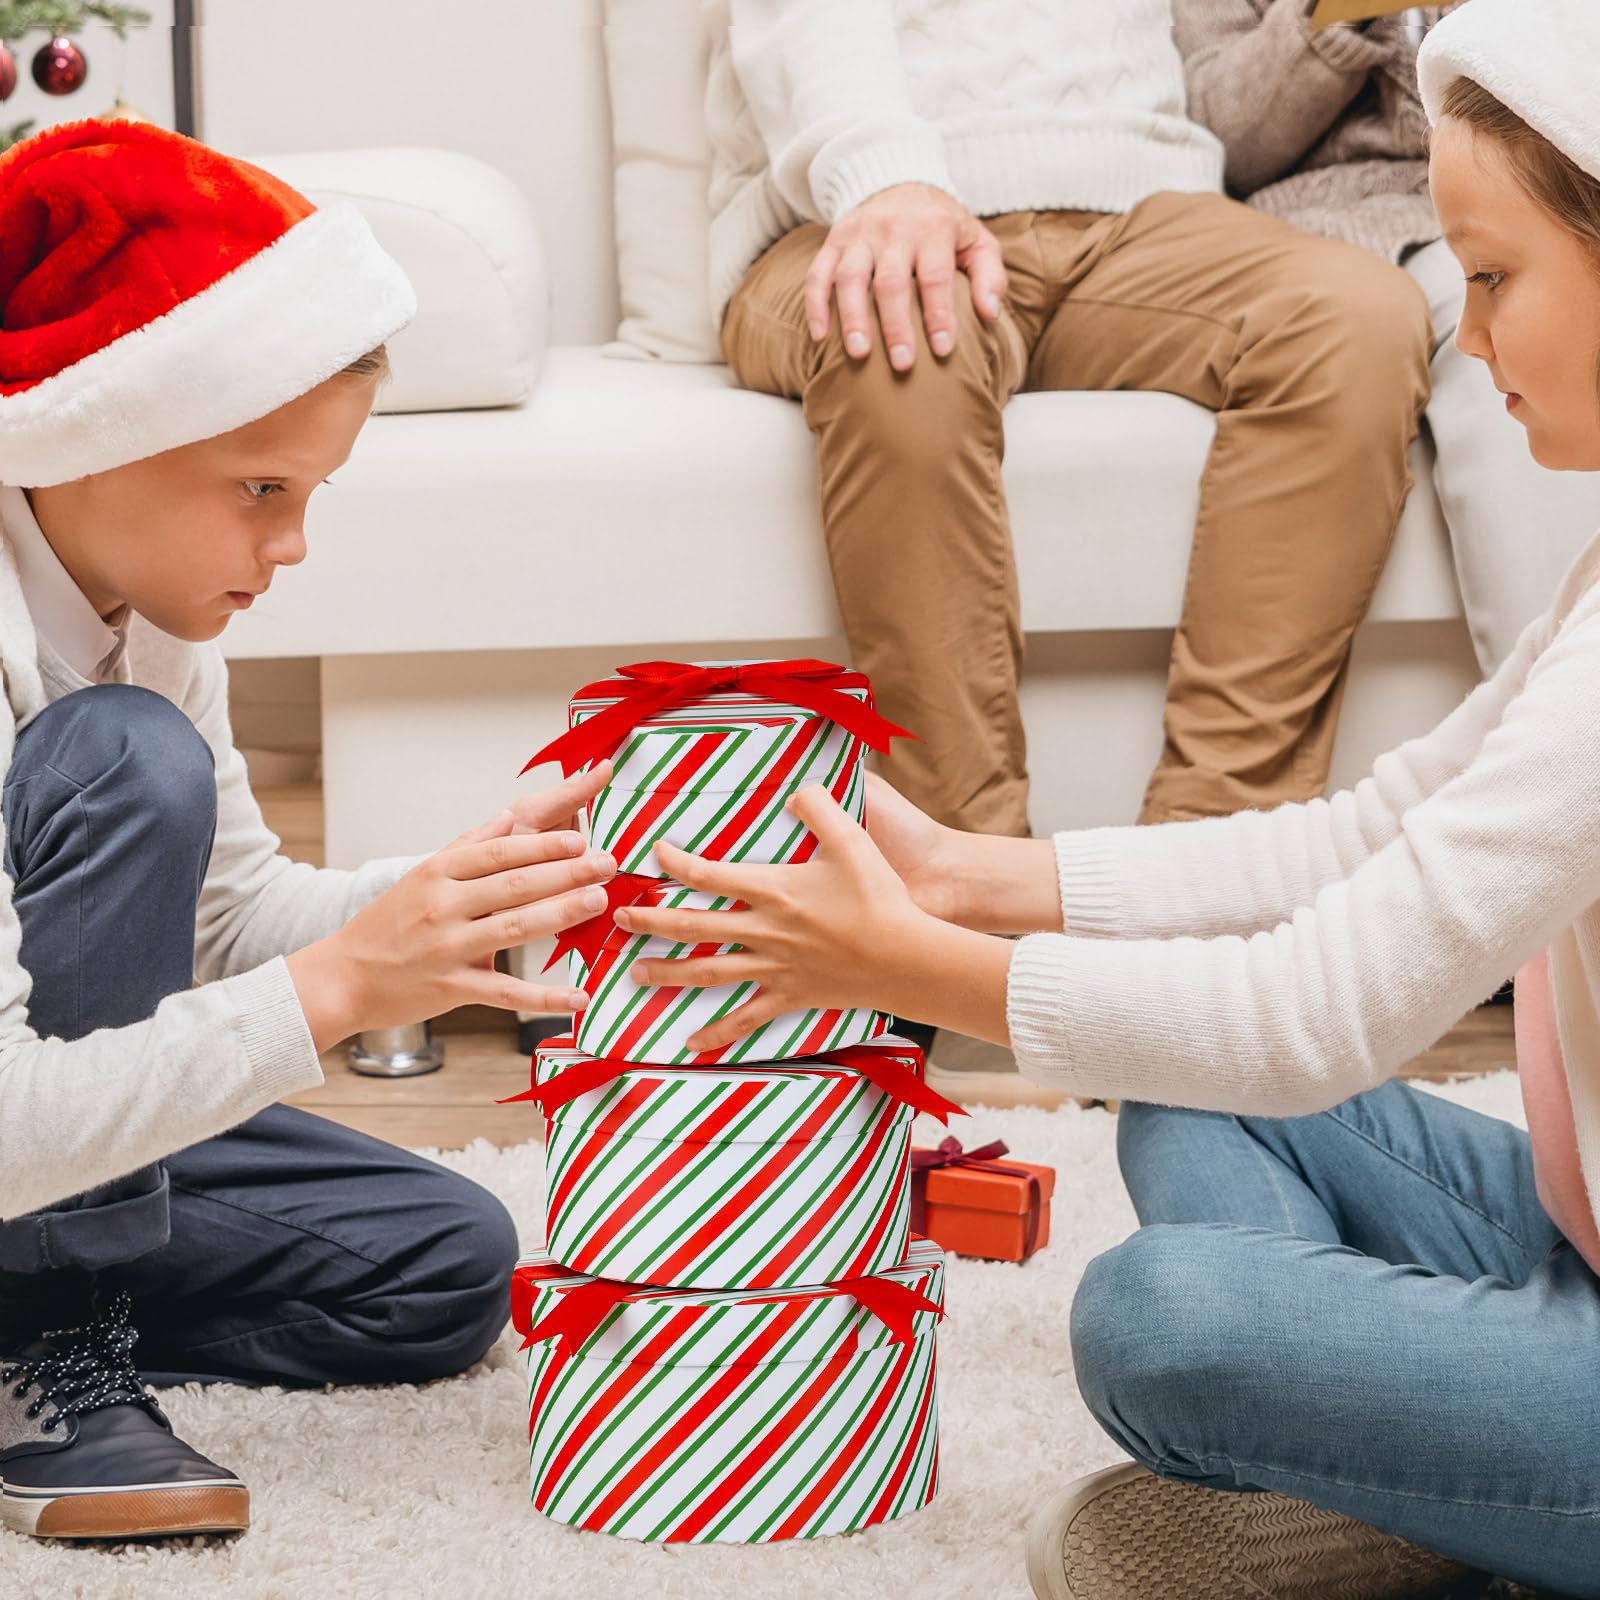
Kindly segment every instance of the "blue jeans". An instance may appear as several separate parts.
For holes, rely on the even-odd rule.
[[[1119,1446],[1157,1473],[1225,1490],[1274,1490],[1350,1516],[1486,1571],[1572,1596],[1600,1597],[1600,1282],[1539,1205],[1526,1133],[1395,1080],[1320,1114],[1271,1120],[1124,1102],[1118,1117],[1118,1158],[1142,1228],[1089,1263],[1070,1314],[1076,1378],[1088,1408]]]
[[[457,1372],[482,1356],[506,1322],[517,1233],[503,1206],[481,1186],[406,1152],[295,1108],[274,1105],[223,1134],[37,1213],[0,1221],[0,1293],[24,1302],[35,1275],[57,1271],[94,1275],[102,1289],[131,1291],[140,1370],[152,1382],[223,1379],[252,1383],[416,1381]],[[21,958],[33,981],[29,1022],[41,1036],[67,1038],[148,1019],[162,999],[192,986],[197,905],[215,833],[216,789],[210,748],[175,704],[143,688],[109,684],[71,693],[47,708],[21,732],[3,790],[4,860],[22,929]]]

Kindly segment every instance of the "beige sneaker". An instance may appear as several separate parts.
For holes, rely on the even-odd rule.
[[[1232,1493],[1163,1478],[1130,1461],[1083,1477],[1040,1507],[1028,1527],[1026,1553],[1028,1574],[1038,1600],[1325,1600],[1439,1600],[1465,1579],[1461,1594],[1479,1594],[1485,1575],[1348,1517],[1277,1493]]]

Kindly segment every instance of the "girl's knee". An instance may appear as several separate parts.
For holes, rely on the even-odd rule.
[[[1077,1382],[1086,1404],[1102,1421],[1136,1415],[1181,1425],[1194,1404],[1252,1367],[1254,1332],[1238,1320],[1239,1309],[1249,1303],[1243,1280],[1250,1270],[1249,1252],[1261,1248],[1259,1232],[1226,1224],[1150,1224],[1090,1262],[1079,1285],[1070,1315],[1070,1341]]]

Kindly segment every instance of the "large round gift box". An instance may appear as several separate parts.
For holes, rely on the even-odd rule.
[[[905,1515],[931,1502],[938,1480],[935,1326],[943,1298],[943,1257],[937,1246],[917,1237],[904,1264],[855,1283],[781,1291],[698,1291],[643,1288],[575,1274],[537,1254],[521,1261],[513,1277],[513,1322],[528,1338],[531,1497],[535,1508],[558,1522],[643,1540],[753,1543],[844,1533]]]
[[[548,1109],[546,1121],[546,1248],[555,1260],[585,1273],[637,1283],[682,1287],[757,1288],[824,1283],[872,1274],[903,1261],[908,1237],[910,1198],[909,1143],[913,1107],[881,1085],[900,1075],[913,1087],[922,1073],[922,1052],[911,1042],[889,1036],[844,1054],[849,1065],[819,1060],[726,1067],[659,1067],[598,1063],[563,1040],[539,1047],[534,1082],[547,1092],[567,1081],[596,1084]]]

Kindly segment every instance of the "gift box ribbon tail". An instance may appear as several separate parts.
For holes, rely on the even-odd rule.
[[[541,970],[548,971],[571,952],[576,951],[591,970],[599,959],[606,941],[615,927],[614,916],[617,910],[635,903],[653,887],[665,881],[649,875],[619,872],[604,885],[607,905],[594,916],[556,933],[554,951]]]
[[[883,1092],[914,1110],[928,1113],[947,1125],[950,1115],[965,1116],[969,1114],[963,1107],[938,1094],[914,1072],[886,1057],[880,1049],[852,1046],[826,1053],[815,1060],[857,1070]]]

